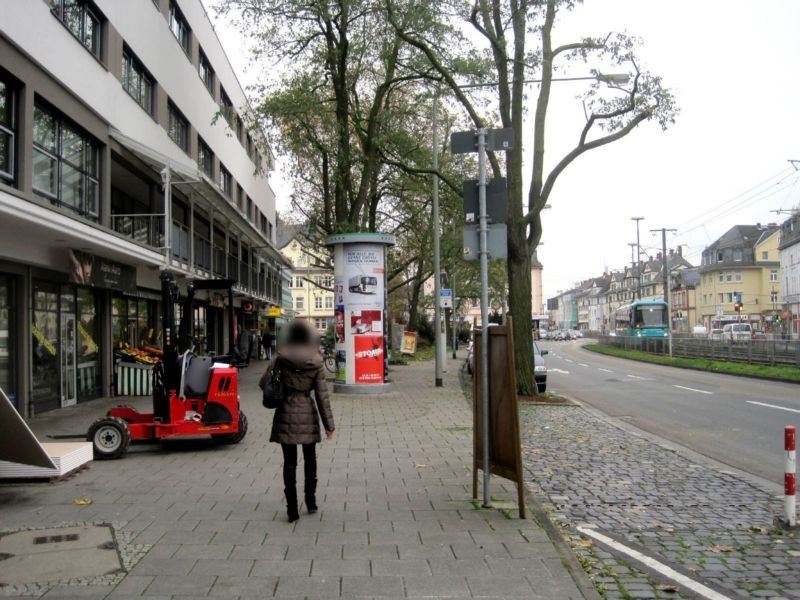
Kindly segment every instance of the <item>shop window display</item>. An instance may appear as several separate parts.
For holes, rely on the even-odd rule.
[[[58,308],[58,286],[41,282],[34,282],[33,304],[31,328],[32,336],[32,380],[31,399],[36,413],[60,407],[59,353]]]
[[[79,288],[77,294],[78,324],[77,352],[78,358],[77,371],[78,401],[87,400],[101,395],[100,384],[100,353],[98,344],[99,334],[99,326],[97,318],[97,303],[94,293],[89,288]]]
[[[118,296],[113,296],[112,301],[112,335],[115,354],[116,358],[131,362],[150,364],[157,362],[161,354],[161,334],[155,326],[156,305],[154,301]]]
[[[15,341],[14,327],[15,317],[13,299],[13,285],[10,277],[0,275],[0,386],[12,403],[17,407],[15,377]]]

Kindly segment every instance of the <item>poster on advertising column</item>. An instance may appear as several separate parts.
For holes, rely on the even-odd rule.
[[[356,384],[377,383],[382,383],[384,379],[384,364],[383,335],[359,335],[354,337],[355,381]]]
[[[343,251],[343,271],[344,303],[348,310],[370,309],[382,310],[384,302],[384,248],[378,244],[349,244]]]

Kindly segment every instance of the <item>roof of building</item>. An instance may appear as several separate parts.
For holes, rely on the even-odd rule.
[[[778,227],[774,225],[763,226],[759,224],[753,225],[735,225],[718,239],[706,248],[706,250],[718,250],[730,248],[752,248],[760,241],[765,234],[771,234]]]

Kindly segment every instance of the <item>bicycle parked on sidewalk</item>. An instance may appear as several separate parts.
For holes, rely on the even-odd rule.
[[[323,337],[320,340],[320,350],[323,356],[323,362],[326,370],[330,373],[336,373],[335,351],[333,347],[327,339]]]

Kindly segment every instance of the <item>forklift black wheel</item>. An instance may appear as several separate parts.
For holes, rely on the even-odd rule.
[[[248,424],[247,417],[241,409],[239,411],[239,429],[236,433],[222,434],[212,434],[211,436],[213,441],[219,444],[235,444],[240,442],[246,435],[248,428]]]
[[[104,417],[96,420],[91,426],[88,431],[87,440],[92,442],[93,446],[94,459],[115,459],[120,457],[127,451],[130,441],[130,432],[125,421],[117,417]]]

